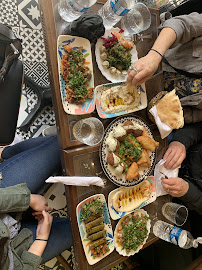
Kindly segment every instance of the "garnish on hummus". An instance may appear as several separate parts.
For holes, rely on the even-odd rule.
[[[123,83],[122,85],[112,87],[108,89],[104,89],[101,96],[101,106],[104,112],[109,113],[114,113],[118,112],[132,109],[135,107],[140,105],[140,89],[130,84]]]

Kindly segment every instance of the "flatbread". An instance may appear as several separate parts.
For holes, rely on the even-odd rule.
[[[178,129],[184,126],[184,122],[183,113],[182,107],[178,96],[175,93],[175,88],[174,90],[167,94],[158,102],[156,106],[158,115],[161,121],[168,125],[169,126],[173,129]]]

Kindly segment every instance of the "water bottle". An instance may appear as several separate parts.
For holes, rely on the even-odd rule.
[[[84,12],[88,10],[88,8],[89,8],[96,3],[96,0],[59,0],[58,9],[58,11],[60,15],[62,18],[63,19],[68,22],[71,22],[76,19],[80,17],[83,13]]]
[[[153,229],[153,231],[154,235],[168,242],[175,244],[184,249],[188,249],[193,247],[196,248],[198,247],[198,243],[202,243],[202,238],[200,237],[199,237],[196,239],[193,238],[190,232],[174,226],[163,221],[159,220],[154,224]]]
[[[98,12],[98,16],[99,14],[103,19],[103,23],[106,29],[109,29],[113,27],[117,22],[121,20],[122,17],[126,14],[133,8],[136,3],[136,0],[108,0],[104,5]]]

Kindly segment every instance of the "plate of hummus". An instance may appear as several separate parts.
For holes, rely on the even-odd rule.
[[[128,187],[137,185],[143,181],[146,177],[150,175],[155,164],[156,154],[156,148],[158,147],[159,143],[155,141],[153,134],[151,130],[146,122],[140,118],[136,116],[122,116],[117,118],[109,124],[105,131],[103,139],[100,145],[100,161],[104,172],[109,179],[115,184],[119,186],[123,186]]]
[[[101,118],[108,118],[115,117],[129,113],[141,110],[147,107],[147,97],[146,93],[145,84],[143,84],[137,87],[130,84],[126,84],[126,82],[120,82],[118,83],[112,83],[100,85],[95,88],[96,103],[96,107],[98,114]]]

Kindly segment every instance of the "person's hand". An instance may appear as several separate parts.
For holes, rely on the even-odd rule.
[[[36,232],[36,238],[47,240],[49,237],[50,232],[53,218],[50,214],[43,210],[41,214],[36,215],[35,217],[38,221],[38,224]]]
[[[48,202],[43,196],[35,194],[31,194],[30,197],[30,206],[33,210],[41,212],[44,210],[47,211],[51,211],[52,209],[52,208],[48,206]]]
[[[161,182],[163,187],[171,196],[176,197],[180,197],[186,194],[189,188],[189,186],[188,182],[187,182],[181,178],[175,177],[177,178],[167,178],[169,179],[162,178]]]
[[[164,155],[163,159],[166,161],[164,165],[165,168],[170,169],[174,169],[181,165],[186,156],[186,150],[185,146],[181,143],[176,141],[174,141],[170,143],[169,147]]]
[[[139,85],[151,78],[152,76],[155,72],[156,71],[161,60],[161,56],[156,53],[152,51],[150,51],[147,55],[141,58],[133,64],[133,67],[137,69],[137,72],[133,70],[129,69],[128,73],[127,82],[132,84],[133,85]]]

